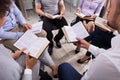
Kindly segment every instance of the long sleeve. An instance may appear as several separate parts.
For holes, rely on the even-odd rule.
[[[22,78],[22,80],[32,80],[32,70],[30,69],[25,69],[24,74]]]
[[[95,47],[97,46],[90,45],[89,49],[87,50],[89,51],[95,56],[97,56],[101,53],[105,52],[106,50],[101,48]]]
[[[98,6],[95,12],[95,13],[98,17],[103,7],[106,0],[102,0],[100,4]]]
[[[10,32],[6,31],[1,28],[0,31],[0,38],[5,39],[17,39],[23,35],[23,32]]]
[[[78,7],[78,9],[80,9],[81,11],[82,5],[84,0],[80,0]]]
[[[25,23],[26,23],[26,21],[20,10],[18,9],[14,2],[13,2],[14,14],[16,18],[21,25]]]

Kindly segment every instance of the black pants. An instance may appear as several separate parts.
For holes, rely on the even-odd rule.
[[[68,24],[64,17],[61,18],[63,19],[50,19],[46,17],[44,17],[43,20],[43,28],[47,33],[47,39],[50,41],[50,45],[48,46],[53,46],[53,36],[52,29],[53,31],[55,26],[58,30],[59,29],[58,33],[55,37],[56,41],[59,41],[64,35],[64,34],[61,28],[65,25],[69,25]]]
[[[90,36],[86,37],[85,40],[89,42],[90,40],[91,42],[91,44],[101,48],[103,48],[107,49],[111,47],[111,40],[114,36],[112,32],[104,31],[100,29],[97,27],[96,27],[94,31],[91,33],[90,32]],[[87,51],[86,56],[90,56],[91,54],[91,52]]]

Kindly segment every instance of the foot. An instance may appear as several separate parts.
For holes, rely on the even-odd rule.
[[[54,78],[57,78],[58,76],[58,66],[57,65],[53,65],[52,68],[52,74]]]
[[[76,49],[75,52],[75,54],[79,53],[81,51]]]
[[[56,40],[56,38],[54,38],[54,40],[56,44],[57,47],[60,48],[62,47],[60,41]]]
[[[81,59],[79,59],[78,58],[77,63],[82,64],[85,62],[88,62],[91,58],[87,56],[85,56]]]

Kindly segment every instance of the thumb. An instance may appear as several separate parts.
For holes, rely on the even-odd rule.
[[[27,53],[26,56],[26,60],[29,60],[30,58],[29,54],[31,53]]]
[[[79,37],[75,38],[79,41],[83,40]]]

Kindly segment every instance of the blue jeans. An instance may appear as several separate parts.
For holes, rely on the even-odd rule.
[[[82,75],[77,72],[69,63],[62,63],[58,68],[58,76],[59,80],[81,80]]]

